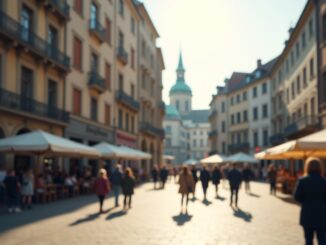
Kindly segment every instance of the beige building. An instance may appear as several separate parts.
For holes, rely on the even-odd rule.
[[[69,17],[69,7],[64,4],[59,4],[55,1],[12,0],[10,1],[0,1],[0,115],[0,138],[11,136],[28,132],[33,130],[40,129],[62,136],[69,121],[69,115],[64,109],[64,95],[65,79],[71,63],[65,53],[66,47],[65,41],[66,37],[65,31]],[[23,169],[33,166],[33,158],[8,154],[5,161],[8,168]]]

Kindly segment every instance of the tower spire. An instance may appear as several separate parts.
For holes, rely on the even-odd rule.
[[[182,56],[182,52],[180,49],[179,59],[178,68],[176,69],[180,70],[184,70],[183,61]]]

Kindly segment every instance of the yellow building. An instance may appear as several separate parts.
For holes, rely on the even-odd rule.
[[[0,138],[11,136],[31,131],[37,129],[41,129],[62,136],[69,121],[69,115],[64,109],[64,96],[65,78],[70,68],[70,61],[65,52],[66,46],[65,42],[66,38],[65,30],[69,19],[69,6],[63,2],[59,3],[55,1],[12,0],[0,2],[0,92]],[[7,167],[24,168],[30,167],[33,161],[29,158],[8,155],[6,159]]]

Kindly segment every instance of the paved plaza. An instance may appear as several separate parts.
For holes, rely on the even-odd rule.
[[[281,195],[277,197],[269,196],[268,184],[258,183],[252,183],[253,195],[247,195],[242,188],[240,194],[239,211],[234,211],[229,205],[229,195],[228,190],[221,188],[220,198],[215,198],[212,184],[209,188],[208,202],[202,202],[201,186],[197,184],[198,199],[189,202],[189,215],[180,215],[180,197],[177,193],[178,186],[171,182],[166,185],[166,190],[153,190],[153,185],[150,183],[142,185],[136,189],[132,209],[125,213],[121,211],[121,207],[113,209],[113,198],[106,199],[105,206],[108,213],[97,215],[98,206],[96,197],[92,195],[78,197],[43,205],[37,205],[31,210],[16,214],[1,214],[0,219],[0,244],[4,245],[21,244],[118,244],[224,244],[260,244],[287,245],[304,244],[301,228],[298,224],[299,206],[292,202],[290,197]]]

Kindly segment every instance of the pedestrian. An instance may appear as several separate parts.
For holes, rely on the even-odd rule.
[[[229,183],[230,187],[231,194],[230,201],[230,206],[232,206],[233,202],[233,198],[235,195],[235,207],[238,207],[238,191],[242,181],[242,175],[241,173],[237,168],[236,162],[232,164],[232,169],[229,171],[228,176]]]
[[[6,190],[7,199],[9,210],[10,213],[15,212],[20,212],[21,210],[19,207],[19,191],[21,186],[20,185],[18,178],[15,174],[15,171],[13,170],[9,170],[7,175],[4,181],[5,186]]]
[[[206,196],[209,183],[209,182],[211,178],[210,179],[210,174],[208,170],[207,169],[206,165],[203,165],[202,169],[200,173],[200,182],[201,180],[204,196],[204,201],[208,200]]]
[[[177,183],[177,179],[178,171],[176,167],[173,167],[173,170],[174,182]]]
[[[183,208],[184,200],[186,197],[185,208],[185,212],[188,213],[188,207],[189,197],[189,193],[192,193],[194,188],[194,180],[187,166],[183,166],[182,169],[182,170],[179,176],[179,182],[178,180],[179,188],[179,192],[181,195],[181,213],[183,212]]]
[[[6,177],[7,173],[5,169],[4,170],[4,165],[0,163],[0,205],[5,203],[5,188],[4,181]]]
[[[197,168],[194,164],[191,169],[191,173],[194,181],[193,192],[192,191],[193,195],[193,199],[197,198],[195,197],[196,183],[198,182],[197,169]]]
[[[160,176],[161,184],[161,188],[164,189],[166,181],[167,181],[168,175],[168,170],[167,170],[165,165],[164,164],[160,170]]]
[[[270,164],[268,170],[268,172],[267,177],[270,184],[270,194],[272,195],[276,195],[276,184],[277,172],[274,164]]]
[[[314,233],[317,237],[318,244],[322,245],[326,245],[326,180],[323,176],[323,170],[321,160],[317,158],[308,158],[305,165],[306,167],[306,176],[299,179],[295,192],[294,197],[301,205],[300,221],[300,225],[303,227],[306,245],[312,245],[313,241]]]
[[[250,168],[248,164],[245,164],[245,166],[242,172],[242,176],[243,180],[245,183],[245,189],[246,193],[251,193],[250,186],[250,182],[254,177],[254,175]]]
[[[31,209],[32,198],[34,194],[34,177],[32,169],[28,169],[23,175],[22,193],[22,208],[26,208]]]
[[[220,183],[220,179],[221,181],[222,176],[221,172],[218,166],[214,166],[214,168],[212,174],[212,181],[215,186],[216,197],[218,197],[218,186]]]
[[[129,209],[131,208],[132,196],[134,193],[135,182],[135,178],[131,169],[130,167],[126,168],[124,176],[122,182],[122,189],[124,196],[124,205],[123,209],[126,210],[127,208],[127,201],[128,203]]]
[[[159,171],[158,170],[158,166],[156,165],[154,165],[152,170],[151,173],[154,185],[154,189],[156,189],[156,185],[158,178]]]
[[[118,207],[119,205],[119,195],[121,190],[122,180],[122,175],[121,166],[120,164],[116,164],[115,168],[112,174],[111,175],[110,181],[112,186],[113,194],[114,192],[115,202],[115,207]]]
[[[108,193],[110,189],[109,182],[107,177],[107,173],[105,169],[101,168],[99,171],[97,179],[95,181],[94,186],[95,192],[98,197],[99,201],[99,213],[103,213],[103,205],[105,197]]]

